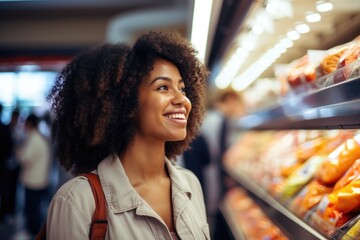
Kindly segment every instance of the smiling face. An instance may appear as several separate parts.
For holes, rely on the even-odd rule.
[[[138,94],[139,98],[138,128],[137,133],[142,135],[142,137],[150,137],[150,138],[166,142],[167,141],[179,141],[185,139],[186,135],[186,129],[187,121],[191,108],[191,103],[185,94],[185,84],[177,67],[170,62],[163,59],[157,59],[154,64],[153,70],[150,73],[148,78],[144,79],[140,85]]]

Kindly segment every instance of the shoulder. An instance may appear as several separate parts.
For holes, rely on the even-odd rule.
[[[89,227],[91,223],[92,216],[95,210],[95,202],[90,185],[85,177],[75,177],[61,186],[54,196],[48,208],[47,221],[47,239],[85,239],[89,232]]]
[[[87,192],[91,194],[91,189],[87,179],[86,178],[82,176],[78,176],[71,179],[66,182],[60,187],[55,196],[56,197],[69,199],[75,197],[80,197],[86,195]]]
[[[84,217],[88,218],[92,213],[95,209],[95,203],[91,187],[86,177],[80,176],[69,180],[61,186],[54,196],[52,201],[54,205],[58,205],[80,211]]]

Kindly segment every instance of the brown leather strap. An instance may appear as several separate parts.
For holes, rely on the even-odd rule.
[[[106,202],[104,193],[98,175],[93,173],[85,173],[80,175],[85,177],[88,178],[90,185],[92,189],[96,206],[92,218],[92,223],[90,229],[90,239],[93,240],[101,240],[105,239],[105,237],[107,229],[107,217]]]
[[[35,235],[35,240],[46,240],[46,220],[45,222],[42,226],[40,230],[36,236]]]

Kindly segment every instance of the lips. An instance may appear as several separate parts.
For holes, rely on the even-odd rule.
[[[168,119],[171,122],[176,125],[182,127],[186,127],[187,123],[186,115],[185,113],[187,112],[170,112],[172,113],[168,113],[164,114],[164,117]]]

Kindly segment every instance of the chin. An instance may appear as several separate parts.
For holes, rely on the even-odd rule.
[[[174,142],[177,141],[184,141],[182,140],[186,139],[186,134],[180,136],[179,135],[175,136],[174,135],[171,139],[170,137],[168,141]]]

